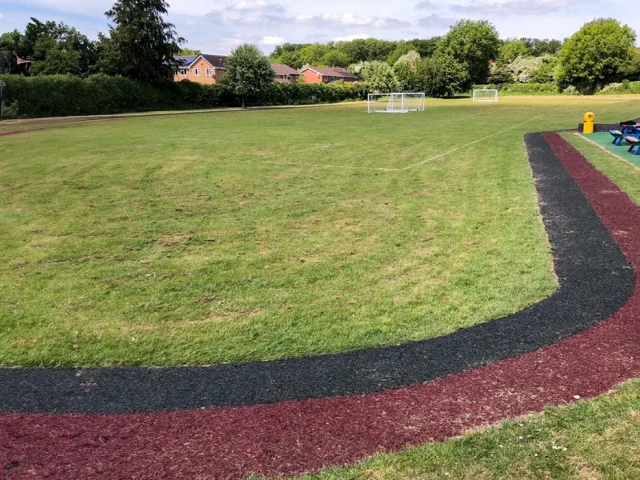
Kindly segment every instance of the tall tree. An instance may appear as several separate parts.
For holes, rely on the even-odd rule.
[[[572,85],[585,92],[589,93],[594,91],[599,87],[622,79],[622,73],[633,57],[636,34],[628,25],[621,25],[616,19],[598,19],[586,24],[566,42],[559,54],[559,59],[560,68],[557,75],[558,82],[563,86]]]
[[[23,47],[24,41],[24,37],[17,29],[11,32],[7,32],[0,35],[0,74],[4,74],[11,73],[11,74],[22,73],[26,70],[24,66],[17,65],[16,59],[16,55],[23,57],[27,55],[27,51]]]
[[[352,41],[347,41],[338,43],[337,46],[338,50],[344,53],[348,56],[350,63],[357,63],[367,61],[369,60],[369,52],[366,43],[364,39],[356,39]]]
[[[427,39],[414,39],[407,42],[409,44],[419,53],[422,58],[430,57],[433,56],[442,37],[434,37]]]
[[[308,45],[302,48],[299,53],[303,65],[307,65],[318,66],[322,64],[322,58],[330,51],[329,46],[318,43]]]
[[[255,45],[245,44],[239,46],[232,51],[227,61],[227,68],[224,81],[232,86],[235,93],[241,97],[242,107],[245,108],[245,101],[247,97],[256,96],[267,90],[273,81],[275,74],[270,65],[269,61]]]
[[[371,90],[375,92],[395,92],[398,88],[398,84],[392,69],[386,62],[378,61],[373,61],[365,64],[360,72],[363,79],[368,83]]]
[[[185,40],[178,36],[174,25],[165,21],[164,17],[168,14],[169,4],[164,0],[117,0],[113,7],[104,14],[115,23],[115,27],[110,27],[111,45],[115,64],[114,69],[117,73],[146,83],[159,84],[171,82],[177,69],[177,64],[175,57],[181,50],[180,46]]]
[[[95,44],[74,28],[61,22],[57,23],[53,21],[42,22],[35,18],[31,18],[25,29],[25,33],[22,37],[19,50],[16,54],[22,57],[27,57],[33,61],[31,73],[36,74],[70,74],[86,76],[90,73],[97,60]]]
[[[452,97],[457,93],[464,91],[469,83],[468,79],[469,73],[462,64],[453,57],[443,54],[436,53],[433,57],[424,59],[420,63],[417,70],[417,75],[421,78],[424,83],[424,90],[429,96],[438,97]]]
[[[321,65],[331,67],[346,67],[350,64],[349,57],[345,54],[336,49],[331,49],[324,55],[322,57],[318,65]]]
[[[489,74],[490,61],[498,58],[500,43],[497,31],[493,25],[487,21],[462,20],[455,24],[438,45],[438,52],[443,58],[442,64],[448,67],[450,62],[447,57],[453,58],[462,65],[465,65],[469,74],[465,89],[470,87],[474,83],[478,84],[485,83]]]
[[[532,55],[532,51],[524,41],[520,40],[516,40],[514,41],[508,41],[503,44],[500,49],[499,57],[500,63],[504,64],[508,64],[512,62],[519,57],[527,57]]]
[[[526,44],[530,51],[532,56],[541,56],[546,54],[555,55],[559,52],[563,45],[561,41],[556,40],[528,38],[522,38],[519,40]]]
[[[296,44],[286,43],[275,47],[270,57],[274,63],[287,65],[295,69],[299,69],[303,67],[304,63],[302,57],[301,52],[304,47],[308,46],[308,44]]]
[[[421,82],[417,74],[417,68],[421,61],[421,58],[419,53],[415,51],[410,51],[398,59],[393,66],[393,71],[398,83],[400,90],[412,92],[420,90],[423,82]]]

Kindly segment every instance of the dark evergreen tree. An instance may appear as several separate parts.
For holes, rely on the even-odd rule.
[[[118,0],[115,4],[106,14],[115,24],[110,30],[110,40],[108,48],[110,59],[114,72],[146,83],[159,84],[171,82],[178,66],[175,57],[181,50],[180,46],[185,40],[178,36],[174,25],[165,21],[164,17],[168,12],[169,4],[164,0]]]

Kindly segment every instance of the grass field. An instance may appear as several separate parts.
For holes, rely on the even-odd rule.
[[[556,288],[551,256],[536,207],[535,192],[521,137],[524,132],[575,127],[586,110],[594,110],[602,122],[638,116],[640,101],[617,98],[531,98],[508,98],[495,105],[473,105],[469,100],[428,102],[427,112],[407,115],[367,115],[362,104],[291,109],[138,118],[71,126],[0,139],[0,365],[75,366],[106,365],[192,365],[269,359],[340,351],[434,337],[511,313],[550,295]]]
[[[636,479],[640,477],[640,381],[633,381],[602,397],[561,408],[548,408],[544,413],[506,422],[498,427],[480,430],[442,443],[426,445],[395,454],[378,455],[354,467],[329,469],[317,475],[304,477],[305,480],[337,480],[374,479],[379,480],[454,479]],[[573,134],[563,134],[564,138],[582,152],[594,166],[621,187],[636,203],[640,205],[640,170],[632,165]]]

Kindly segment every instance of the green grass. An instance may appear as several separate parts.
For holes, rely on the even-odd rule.
[[[584,139],[599,146],[603,149],[608,151],[613,155],[635,166],[640,168],[640,156],[636,155],[628,151],[630,145],[625,142],[621,145],[617,146],[612,143],[613,137],[608,133],[596,133],[588,135],[583,135]]]
[[[622,386],[611,394],[565,407],[546,409],[544,413],[506,422],[500,426],[472,432],[461,437],[436,444],[429,444],[393,454],[381,454],[352,467],[328,469],[316,475],[302,477],[298,480],[328,480],[373,479],[379,480],[478,479],[640,479],[640,380]],[[640,204],[640,170],[574,134],[564,134],[563,137],[581,151],[593,165],[623,189],[636,203]]]
[[[640,479],[640,382],[636,381],[619,387],[615,392],[592,400],[583,401],[561,408],[547,408],[544,413],[506,422],[500,426],[476,431],[438,444],[430,444],[393,454],[380,454],[354,467],[327,469],[319,474],[301,477],[297,480],[365,480],[494,479],[556,479]]]
[[[640,102],[609,98],[561,98],[505,99],[496,105],[474,105],[467,101],[429,101],[427,112],[407,115],[366,115],[362,104],[293,109],[138,118],[61,128],[0,139],[0,365],[77,366],[104,365],[192,365],[279,358],[340,351],[434,337],[511,313],[550,295],[556,288],[550,253],[536,207],[535,193],[521,135],[530,131],[575,127],[586,110],[595,110],[599,121],[614,121],[636,115]],[[497,135],[439,158],[447,151],[491,134]]]

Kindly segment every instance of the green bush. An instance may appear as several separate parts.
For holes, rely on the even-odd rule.
[[[559,93],[557,85],[553,83],[507,83],[509,84],[493,85],[476,85],[474,89],[483,88],[497,88],[501,95],[554,95]]]
[[[631,82],[626,80],[621,83],[610,84],[595,94],[602,95],[631,94],[640,94],[640,81]]]
[[[232,91],[226,84],[206,85],[185,81],[165,86],[151,86],[124,77],[101,75],[93,75],[83,80],[74,76],[59,75],[26,77],[19,75],[5,75],[0,78],[6,85],[4,90],[6,118],[31,118],[60,116],[113,114],[130,112],[240,107],[240,100]],[[296,105],[324,103],[366,99],[368,91],[365,84],[274,84],[259,98],[248,98],[247,103],[252,106],[273,105]]]

